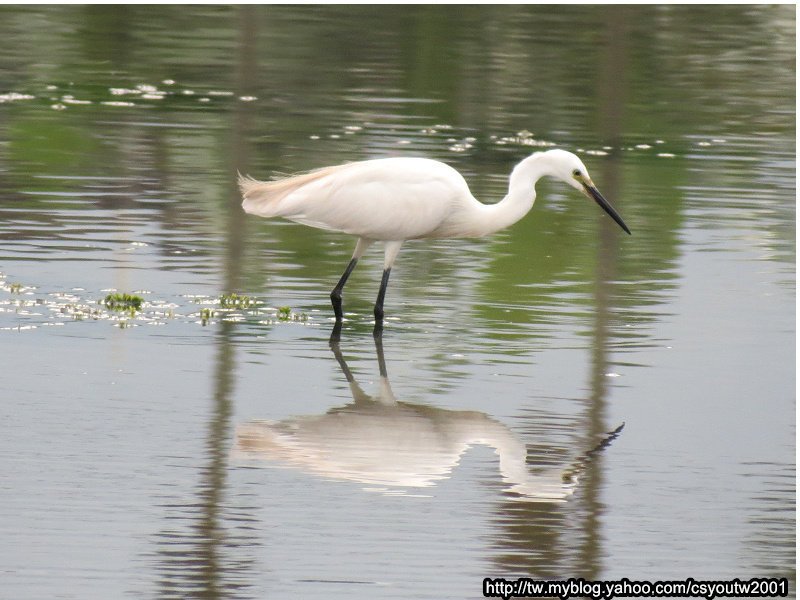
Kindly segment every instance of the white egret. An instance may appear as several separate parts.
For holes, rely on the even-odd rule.
[[[351,260],[330,295],[337,322],[342,320],[342,290],[358,261],[370,245],[377,241],[384,242],[385,251],[383,275],[374,310],[376,325],[380,326],[384,313],[383,306],[390,273],[403,242],[410,239],[472,237],[485,236],[512,225],[528,213],[535,200],[535,183],[545,175],[562,180],[591,198],[629,234],[629,230],[620,216],[596,188],[581,160],[571,152],[555,149],[535,153],[521,161],[511,172],[507,195],[497,204],[483,204],[473,197],[464,178],[447,164],[432,159],[403,157],[368,160],[327,167],[273,181],[260,181],[240,175],[239,182],[245,212],[264,217],[281,217],[313,227],[350,234],[358,238]]]
[[[609,433],[592,449],[576,455],[572,461],[530,469],[527,445],[508,427],[483,412],[447,409],[401,401],[393,393],[388,376],[381,337],[376,335],[375,341],[380,377],[379,393],[372,395],[364,391],[347,365],[337,339],[332,340],[331,349],[350,387],[353,402],[333,408],[324,414],[312,414],[292,417],[279,421],[254,420],[236,427],[233,457],[259,459],[286,464],[323,477],[382,487],[419,488],[432,486],[450,477],[466,452],[476,445],[492,447],[499,458],[499,468],[508,491],[530,501],[563,502],[575,492],[579,477],[592,457],[609,445],[621,432],[622,426]]]

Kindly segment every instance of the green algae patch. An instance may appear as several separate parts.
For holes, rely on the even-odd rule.
[[[236,293],[222,294],[219,299],[220,307],[223,308],[232,308],[245,309],[252,306],[257,302],[249,296],[236,294]]]
[[[106,296],[102,302],[102,303],[108,310],[117,311],[140,311],[143,302],[143,298],[132,294],[122,293],[111,293]]]

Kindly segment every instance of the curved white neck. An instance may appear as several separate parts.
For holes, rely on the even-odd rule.
[[[508,192],[502,200],[495,204],[484,204],[473,197],[462,199],[462,205],[433,233],[431,237],[478,237],[488,235],[510,226],[524,217],[531,209],[536,198],[535,185],[540,178],[547,175],[558,177],[556,158],[549,152],[535,153],[520,162],[512,171],[509,182]]]
[[[545,153],[530,156],[518,164],[513,170],[510,177],[508,192],[500,202],[492,205],[483,205],[480,210],[481,230],[480,235],[488,235],[512,225],[524,217],[532,209],[536,196],[535,185],[541,177],[554,174]]]

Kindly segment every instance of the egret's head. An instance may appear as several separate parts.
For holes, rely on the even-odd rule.
[[[583,181],[590,181],[587,169],[579,157],[572,153],[561,149],[554,149],[545,152],[534,154],[547,165],[546,170],[549,175],[563,181],[579,190],[583,191]]]
[[[605,198],[601,194],[592,181],[584,164],[578,157],[570,152],[558,149],[543,152],[549,165],[549,174],[567,183],[593,200],[625,231],[630,235],[630,231],[620,216]]]

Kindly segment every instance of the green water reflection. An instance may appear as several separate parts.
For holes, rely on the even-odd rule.
[[[504,195],[512,166],[530,151],[554,145],[580,152],[594,179],[634,232],[629,239],[604,215],[558,183],[541,182],[532,215],[487,241],[410,242],[401,254],[387,300],[390,350],[418,361],[404,376],[413,402],[450,403],[449,393],[473,382],[458,401],[500,403],[483,406],[519,420],[515,432],[536,444],[532,458],[564,458],[569,446],[590,447],[634,405],[613,377],[626,366],[643,371],[663,360],[655,352],[674,344],[699,357],[693,370],[676,372],[709,398],[722,397],[729,381],[763,382],[763,398],[743,393],[726,408],[707,408],[709,423],[740,410],[739,426],[769,411],[788,424],[793,416],[784,399],[793,397],[792,320],[795,250],[795,10],[789,6],[199,6],[2,6],[0,15],[0,201],[0,272],[3,282],[32,284],[45,305],[48,292],[82,287],[88,299],[108,286],[142,288],[183,308],[186,294],[238,291],[312,315],[312,327],[292,339],[258,318],[219,325],[204,341],[214,345],[204,440],[191,500],[157,506],[182,515],[155,521],[158,596],[257,597],[261,591],[291,587],[291,577],[256,572],[260,545],[271,546],[258,499],[236,495],[243,476],[228,460],[238,407],[280,374],[279,357],[292,352],[309,363],[328,364],[328,293],[350,256],[354,242],[342,236],[245,216],[235,184],[236,170],[262,178],[351,160],[413,154],[444,160],[462,172],[477,198],[493,203]],[[609,464],[602,454],[587,464],[571,508],[469,496],[477,519],[489,512],[489,550],[457,573],[475,578],[457,594],[477,593],[479,576],[506,575],[605,577],[626,566],[609,564],[609,555],[634,561],[638,576],[662,557],[639,561],[622,547],[635,536],[603,536],[615,517],[605,498]],[[721,503],[718,513],[777,540],[771,548],[757,532],[740,545],[741,554],[763,574],[794,577],[794,489],[777,476],[793,466],[793,445],[754,476],[732,450],[712,466],[724,472],[729,458],[759,484],[750,496]],[[345,296],[345,337],[371,346],[371,307],[378,284],[378,258],[357,270]],[[586,351],[579,364],[553,366],[565,387],[553,402],[567,413],[536,408],[522,390],[540,385],[526,365],[575,348]],[[618,470],[657,477],[664,512],[676,503],[668,490],[683,483],[666,450],[650,455],[644,450]],[[772,371],[712,370],[702,360],[733,348],[764,361]],[[692,391],[649,389],[661,366],[639,387],[655,411]],[[743,560],[726,557],[724,536],[717,531],[720,558],[709,567],[721,577],[737,576]],[[166,339],[199,339],[186,320],[162,328]],[[0,314],[3,328],[47,320],[9,310]],[[721,281],[712,298],[692,295],[692,281]],[[714,347],[701,331],[718,314],[736,314],[713,328]],[[341,382],[332,376],[314,383],[319,399]],[[93,324],[69,324],[79,346]],[[491,380],[505,366],[524,383]],[[727,472],[718,487],[738,490],[741,480]],[[386,595],[424,597],[397,584]],[[752,321],[764,332],[758,341],[742,328]],[[687,445],[697,436],[678,430],[676,447]],[[279,418],[301,414],[286,399]],[[336,595],[312,586],[305,597]],[[420,573],[421,579],[441,589],[445,582]],[[375,593],[342,585],[340,594]],[[734,308],[759,307],[740,320]],[[256,363],[267,372],[253,375],[244,363]],[[789,438],[788,426],[775,435],[776,445]],[[705,301],[701,317],[687,309]],[[148,576],[129,576],[137,589]],[[721,255],[709,268],[701,259]]]

